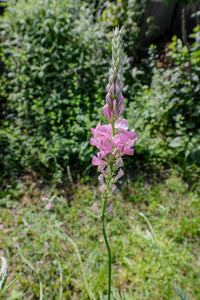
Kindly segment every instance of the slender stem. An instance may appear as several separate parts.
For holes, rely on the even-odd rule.
[[[106,246],[108,253],[108,300],[112,299],[111,298],[111,251],[108,240],[106,233],[105,226],[105,213],[107,201],[108,199],[106,194],[105,193],[103,205],[102,214],[101,218],[103,227],[102,228],[103,235]]]
[[[108,300],[112,299],[111,298],[111,251],[108,241],[105,228],[105,222],[103,218],[103,226],[102,230],[104,238],[105,243],[107,248],[108,254]]]

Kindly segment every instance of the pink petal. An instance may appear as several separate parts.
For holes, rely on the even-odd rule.
[[[129,155],[133,155],[134,153],[134,149],[132,148],[129,148],[125,149],[125,154]]]
[[[107,162],[104,161],[100,159],[95,156],[94,156],[92,160],[92,165],[99,165],[97,166],[101,165],[99,166],[107,165]]]
[[[123,129],[119,129],[122,130],[120,131],[127,135],[130,139],[134,139],[137,135],[136,132],[132,131],[127,131]]]
[[[122,152],[124,151],[124,145],[122,144],[118,144],[117,147],[121,153]]]
[[[118,145],[116,144],[120,143],[120,135],[118,134],[114,136],[112,140],[112,144],[114,145]]]
[[[45,207],[46,210],[51,210],[52,208],[52,204],[50,203],[48,203]]]
[[[94,136],[95,132],[95,129],[93,128],[91,128],[91,132]]]
[[[124,130],[128,129],[129,125],[127,120],[119,118],[118,121],[117,119],[114,125],[115,128],[118,129],[124,129]]]
[[[48,201],[50,199],[46,196],[44,196],[40,199],[43,201]]]
[[[97,155],[99,159],[103,159],[107,154],[107,152],[105,151],[101,151],[97,153]]]
[[[123,133],[121,133],[120,136],[120,143],[124,143],[124,144],[128,142],[129,140],[129,139],[128,135],[127,135]]]
[[[94,146],[96,146],[95,139],[94,138],[90,138],[90,144]]]
[[[112,153],[112,146],[110,142],[108,141],[106,141],[104,145],[105,148],[103,149],[108,153]]]

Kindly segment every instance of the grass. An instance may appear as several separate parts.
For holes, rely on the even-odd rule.
[[[0,256],[7,257],[9,268],[9,275],[7,284],[15,278],[18,273],[23,273],[21,277],[2,299],[57,299],[97,299],[102,300],[106,299],[107,285],[107,259],[105,246],[102,242],[101,225],[91,209],[94,202],[101,204],[100,195],[97,188],[98,183],[88,183],[80,180],[75,185],[71,179],[68,185],[58,188],[45,185],[31,176],[24,176],[13,189],[12,185],[7,185],[1,193],[0,208],[0,223],[4,223],[4,227],[1,231]],[[133,182],[127,178],[121,184],[119,191],[113,195],[113,214],[108,215],[107,229],[111,244],[113,264],[112,271],[113,300],[121,299],[126,300],[132,299],[139,300],[150,299],[154,300],[171,299],[180,299],[174,288],[174,285],[181,289],[191,299],[198,299],[200,292],[200,278],[199,274],[200,266],[200,228],[199,223],[200,197],[198,187],[193,188],[172,172],[164,181],[153,180],[151,183],[140,176]],[[53,208],[49,212],[45,208],[46,203],[40,200],[44,194],[53,199]]]

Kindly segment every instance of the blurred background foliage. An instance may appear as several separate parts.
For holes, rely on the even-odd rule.
[[[67,165],[86,173],[90,171],[90,163],[94,150],[89,144],[90,128],[95,126],[100,118],[104,123],[101,109],[105,102],[106,87],[111,56],[110,40],[114,26],[124,26],[125,31],[124,38],[125,51],[127,55],[124,74],[126,108],[125,115],[129,121],[130,127],[134,127],[138,134],[136,165],[143,168],[145,164],[158,164],[167,168],[176,165],[186,173],[190,170],[197,170],[200,165],[199,127],[200,123],[200,31],[197,23],[190,36],[185,29],[187,36],[186,44],[184,38],[166,35],[163,41],[147,47],[143,47],[140,34],[147,6],[152,2],[147,0],[107,1],[36,0],[30,1],[8,1],[4,14],[1,18],[1,65],[2,69],[1,82],[0,157],[1,177],[34,171],[45,177],[61,180]],[[152,26],[154,18],[150,17],[148,33],[159,26]],[[128,162],[132,167],[134,163],[132,158]],[[195,15],[198,23],[198,11]]]

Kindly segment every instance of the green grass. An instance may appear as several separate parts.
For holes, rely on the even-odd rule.
[[[94,184],[81,181],[75,184],[70,183],[65,187],[48,187],[28,175],[20,180],[15,188],[7,186],[1,194],[0,207],[0,222],[5,225],[1,232],[0,255],[7,257],[9,268],[9,275],[7,284],[15,278],[18,273],[22,273],[21,277],[2,299],[39,299],[42,293],[44,299],[106,299],[107,285],[107,257],[105,245],[100,240],[102,239],[101,226],[91,209],[93,203],[101,204],[100,195],[97,189],[98,182]],[[151,184],[140,176],[134,183],[130,179],[126,179],[112,198],[114,210],[112,215],[108,215],[107,230],[111,245],[113,262],[112,273],[113,299],[134,300],[180,299],[173,286],[180,287],[190,299],[198,299],[200,292],[200,229],[199,222],[200,200],[198,187],[194,188],[190,186],[179,177],[172,173],[166,180],[158,182],[154,180]],[[40,200],[44,193],[53,198],[53,209],[49,211],[45,210],[46,203]]]

